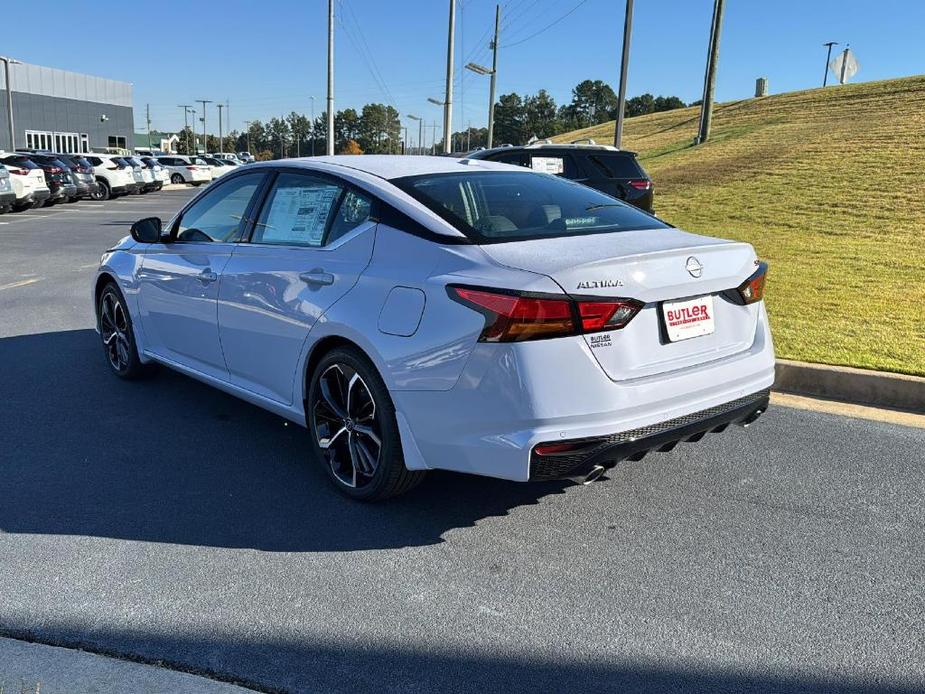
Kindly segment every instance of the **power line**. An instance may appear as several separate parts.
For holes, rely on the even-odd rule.
[[[587,0],[581,0],[573,8],[546,26],[530,35],[516,42],[500,46],[503,48],[508,48],[522,44],[543,33],[565,19],[587,2]]]

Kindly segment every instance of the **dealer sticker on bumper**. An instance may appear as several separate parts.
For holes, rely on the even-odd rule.
[[[668,339],[673,342],[714,333],[715,329],[712,294],[687,300],[662,303],[662,310]]]

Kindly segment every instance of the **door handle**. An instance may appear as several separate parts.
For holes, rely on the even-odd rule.
[[[313,271],[300,273],[299,277],[308,284],[325,286],[333,284],[335,279],[333,274],[325,272],[322,270],[315,270]]]
[[[198,276],[200,281],[204,284],[208,284],[214,282],[218,279],[218,275],[214,272],[209,269],[204,269]]]

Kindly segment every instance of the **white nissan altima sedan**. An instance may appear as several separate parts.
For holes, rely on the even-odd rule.
[[[686,233],[600,192],[549,174],[480,160],[402,156],[337,156],[254,164],[229,172],[165,223],[152,217],[133,224],[130,235],[105,253],[91,288],[103,350],[115,375],[136,378],[154,363],[166,365],[309,428],[306,450],[342,492],[359,499],[377,499],[407,491],[435,467],[520,481],[568,478],[591,481],[615,464],[757,418],[766,408],[774,374],[773,346],[763,299],[766,267],[749,244]]]

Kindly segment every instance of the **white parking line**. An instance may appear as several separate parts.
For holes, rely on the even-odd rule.
[[[34,278],[22,280],[15,282],[9,283],[4,285],[0,285],[0,291],[24,286],[39,282],[45,278],[37,277],[39,278]]]

